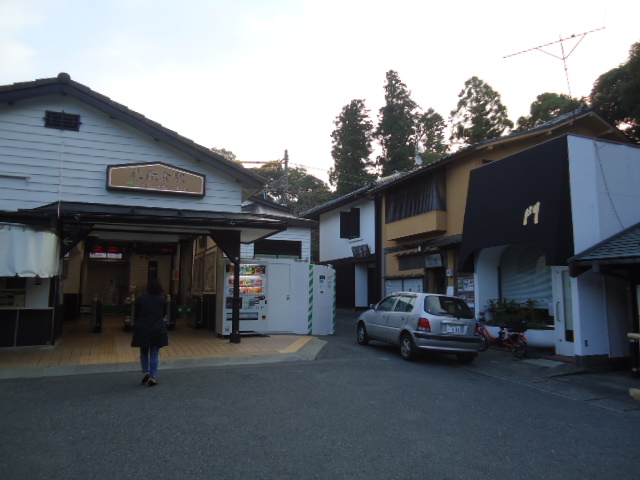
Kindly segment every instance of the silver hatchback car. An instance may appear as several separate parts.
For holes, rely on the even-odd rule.
[[[426,293],[398,292],[386,297],[359,316],[357,322],[357,340],[360,345],[367,345],[370,340],[377,340],[399,345],[402,357],[406,360],[413,360],[419,350],[455,354],[461,363],[470,363],[476,358],[480,340],[476,329],[477,323],[473,312],[463,300],[455,297]]]

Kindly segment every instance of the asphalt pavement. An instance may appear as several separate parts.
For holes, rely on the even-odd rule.
[[[640,389],[640,377],[626,368],[595,368],[585,370],[570,362],[558,361],[551,350],[536,348],[530,348],[526,357],[519,359],[512,355],[508,349],[492,347],[480,354],[472,364],[459,367],[483,376],[490,377],[525,385],[540,390],[580,400],[604,408],[640,416],[640,401],[635,400],[630,393],[630,389]],[[315,358],[319,359],[346,356],[357,356],[360,349],[372,347],[379,350],[383,355],[400,355],[396,347],[374,342],[365,348],[356,343],[356,321],[358,313],[346,309],[338,310],[336,322],[336,336],[321,337],[328,342],[318,353]],[[428,362],[441,361],[441,355],[433,354],[423,354],[419,361]]]
[[[374,342],[362,347],[355,340],[355,312],[339,311],[336,335],[311,338],[300,348],[280,349],[284,353],[213,359],[165,362],[159,386],[151,388],[140,384],[141,373],[132,369],[113,370],[96,365],[64,375],[0,379],[0,478],[14,480],[95,478],[258,479],[409,479],[436,478],[442,480],[473,479],[615,480],[637,478],[637,447],[640,443],[640,402],[633,401],[625,389],[639,382],[626,371],[578,373],[574,366],[544,358],[543,352],[532,351],[529,358],[517,359],[508,352],[490,348],[469,365],[461,364],[451,355],[423,355],[411,363],[403,361],[396,347]]]

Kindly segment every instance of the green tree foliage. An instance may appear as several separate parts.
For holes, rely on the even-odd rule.
[[[451,112],[451,122],[452,128],[451,141],[461,142],[466,145],[470,145],[498,137],[513,127],[513,123],[508,119],[506,107],[502,104],[500,95],[489,85],[475,75],[465,82],[464,87],[458,96],[459,100],[456,109]]]
[[[548,93],[544,93],[539,95],[530,107],[530,116],[522,116],[518,119],[516,131],[525,131],[536,127],[562,115],[578,109],[584,102],[564,94]]]
[[[373,125],[369,117],[369,112],[363,100],[354,99],[348,105],[344,106],[341,113],[334,121],[335,129],[331,134],[333,146],[331,154],[334,160],[334,167],[329,170],[329,180],[332,186],[336,186],[336,195],[341,196],[351,192],[371,181],[376,176],[369,170],[373,167],[373,163],[369,158],[372,152],[372,135]]]
[[[430,163],[440,158],[448,153],[448,147],[445,143],[445,135],[446,123],[443,117],[430,107],[426,112],[421,115],[418,120],[418,134],[421,150],[419,154],[424,163]]]
[[[291,207],[295,215],[327,202],[335,196],[324,182],[316,177],[308,174],[304,168],[289,168],[286,174],[282,162],[270,162],[261,167],[252,169],[259,175],[267,180],[267,185],[264,191],[269,199]]]
[[[214,147],[210,150],[220,155],[231,161],[237,161],[237,157],[236,156],[232,151],[221,148]]]
[[[396,171],[409,171],[414,165],[415,143],[417,116],[416,111],[418,106],[411,98],[411,93],[406,86],[400,79],[397,72],[391,70],[386,73],[385,96],[385,104],[379,111],[379,123],[374,135],[378,140],[382,149],[382,154],[378,158],[378,164],[384,177]]]
[[[590,101],[593,107],[597,108],[606,118],[636,140],[640,141],[640,41],[631,46],[629,58],[627,62],[603,74],[596,80],[590,96]]]

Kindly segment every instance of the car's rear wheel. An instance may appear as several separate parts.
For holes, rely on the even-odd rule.
[[[413,339],[410,334],[405,332],[401,335],[400,342],[400,350],[402,358],[408,361],[410,361],[414,359],[416,355],[416,347]]]
[[[461,363],[465,364],[469,364],[473,362],[477,355],[474,353],[457,353],[456,356],[457,360]]]
[[[358,344],[362,345],[366,345],[368,344],[370,339],[369,338],[367,333],[366,328],[363,322],[359,322],[357,328],[357,340]]]

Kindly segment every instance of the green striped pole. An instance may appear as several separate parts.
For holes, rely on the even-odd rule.
[[[337,312],[336,301],[336,279],[335,270],[333,273],[333,319],[332,330],[332,334],[335,334],[336,330],[336,316]]]
[[[312,335],[313,317],[313,299],[314,277],[314,265],[309,264],[309,292],[308,323],[308,335]]]

